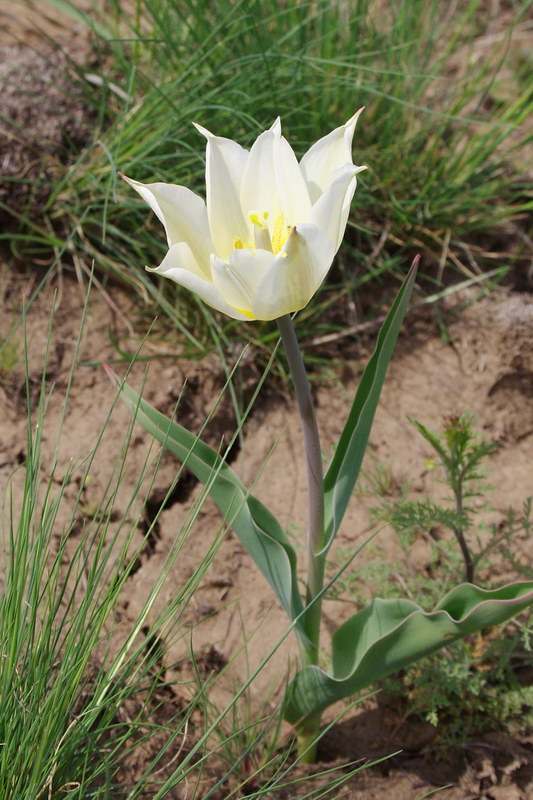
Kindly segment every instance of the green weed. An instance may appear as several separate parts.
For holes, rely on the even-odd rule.
[[[433,433],[415,420],[410,420],[433,448],[436,458],[426,460],[426,466],[440,475],[450,494],[450,502],[409,501],[404,492],[383,492],[382,481],[366,482],[380,504],[372,509],[375,520],[393,526],[406,557],[390,560],[381,544],[372,545],[372,559],[367,566],[344,572],[330,597],[359,605],[366,603],[369,595],[391,598],[403,594],[429,609],[456,583],[460,571],[484,575],[494,566],[495,552],[499,561],[525,579],[531,579],[533,569],[524,565],[517,556],[514,542],[519,535],[528,535],[531,527],[531,497],[525,501],[520,512],[509,509],[504,520],[482,527],[475,518],[480,509],[471,505],[472,498],[484,498],[487,491],[485,461],[497,447],[474,432],[472,415],[445,417],[442,432]],[[504,627],[488,629],[449,646],[423,659],[398,677],[385,679],[382,689],[399,703],[402,715],[413,714],[438,727],[439,739],[449,742],[463,741],[477,731],[504,728],[513,734],[526,733],[533,719],[533,691],[521,678],[532,664],[528,625],[515,622]],[[430,545],[424,580],[411,568],[409,558],[411,547],[421,536]],[[348,559],[349,550],[340,550],[337,557],[341,564]],[[448,529],[448,538],[439,532]]]

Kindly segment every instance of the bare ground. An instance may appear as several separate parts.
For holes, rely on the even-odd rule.
[[[443,414],[473,411],[479,429],[502,445],[491,460],[492,510],[485,520],[500,522],[510,505],[518,509],[531,491],[531,460],[533,453],[533,356],[531,348],[533,296],[500,289],[481,301],[461,309],[468,296],[457,298],[447,309],[447,342],[429,315],[412,313],[407,320],[386,383],[372,436],[367,471],[375,464],[387,465],[396,486],[410,479],[413,498],[434,494],[436,481],[423,464],[431,452],[406,419],[412,415],[431,428],[438,428]],[[438,795],[445,800],[526,800],[533,796],[533,736],[514,738],[502,731],[480,732],[477,739],[444,749],[433,726],[400,716],[396,707],[381,697],[356,708],[325,737],[320,753],[323,767],[403,751],[393,758],[353,779],[338,797],[414,800],[433,788],[450,785]],[[270,590],[233,534],[228,531],[218,554],[182,620],[189,634],[171,646],[167,655],[168,713],[176,713],[184,696],[178,683],[190,670],[191,648],[207,675],[233,662],[213,688],[213,701],[224,704],[287,628],[286,617],[271,598]],[[52,168],[65,136],[83,138],[84,116],[75,105],[67,109],[51,102],[46,113],[35,115],[35,99],[44,84],[53,85],[58,55],[35,53],[31,47],[39,38],[16,2],[3,7],[4,30],[18,39],[2,37],[1,85],[12,86],[14,71],[19,70],[26,106],[13,94],[5,94],[21,125],[1,129],[3,175]],[[260,399],[245,430],[243,446],[235,450],[233,466],[246,482],[257,481],[255,492],[289,529],[302,556],[306,518],[305,481],[299,425],[291,397],[278,385],[271,384]],[[93,293],[62,434],[57,475],[60,479],[71,460],[90,452],[113,404],[114,390],[97,362],[118,358],[110,333],[133,351],[147,327],[133,299],[113,288],[108,299]],[[32,403],[36,405],[43,364],[43,350],[54,291],[58,292],[47,383],[51,390],[44,441],[44,478],[52,459],[85,294],[65,268],[39,296],[28,312],[29,371]],[[162,330],[156,324],[144,349],[151,359],[143,395],[162,412],[171,413],[183,391],[179,421],[198,432],[224,383],[224,371],[214,357],[199,363],[183,361],[170,345],[161,346]],[[185,476],[171,496],[152,537],[145,538],[147,519],[141,520],[133,543],[142,553],[126,588],[117,617],[119,629],[129,629],[201,489]],[[22,338],[19,331],[13,362],[0,375],[0,489],[18,465],[13,482],[16,502],[21,493],[26,441],[26,406]],[[358,341],[347,339],[340,356],[345,364],[336,381],[314,384],[324,450],[329,455],[340,432],[373,338]],[[195,569],[223,524],[215,507],[207,501],[161,593],[161,604]],[[104,493],[114,456],[120,450],[130,418],[125,407],[116,406],[84,492],[84,504],[89,510]],[[20,315],[22,298],[36,282],[31,270],[21,275],[6,263],[0,272],[0,335],[5,335]],[[251,705],[257,710],[267,695],[273,707],[279,700],[287,663],[298,655],[289,637],[251,686]],[[348,549],[361,544],[373,529],[368,509],[376,500],[363,494],[353,500],[338,539],[338,547]],[[128,453],[128,468],[116,499],[117,513],[126,508],[150,447],[150,438],[138,427]],[[359,556],[359,563],[405,557],[393,531],[387,529]],[[176,464],[165,455],[149,494],[148,511],[153,516],[175,477]],[[214,447],[231,436],[235,425],[230,402],[225,399],[205,434]],[[325,605],[324,640],[353,606],[330,600]],[[430,552],[421,538],[408,554],[409,568],[424,575]],[[134,780],[148,762],[150,751],[142,748],[130,757],[122,778]],[[79,485],[74,481],[66,488],[56,537],[68,523]],[[502,583],[515,577],[503,561],[492,570],[491,583]],[[524,537],[515,543],[522,564],[530,563],[531,542]],[[258,377],[251,362],[242,378],[248,391]],[[51,19],[46,32],[63,37],[65,30]],[[141,386],[143,365],[134,367],[132,385]],[[132,521],[140,514],[145,495],[129,511]],[[10,191],[10,200],[25,205],[32,199]],[[133,321],[136,335],[131,339],[126,319]],[[40,85],[27,77],[39,73]],[[239,656],[244,636],[247,653]]]
[[[413,497],[434,494],[436,481],[423,462],[432,453],[407,421],[408,414],[436,429],[443,414],[473,411],[480,430],[501,443],[490,463],[494,487],[489,520],[503,519],[509,505],[518,509],[529,492],[533,436],[533,413],[530,401],[533,378],[533,357],[530,346],[533,305],[531,296],[502,290],[448,317],[448,344],[441,339],[429,317],[411,314],[406,323],[385,386],[370,445],[372,463],[388,464],[395,482],[411,479]],[[441,793],[442,798],[527,798],[533,789],[532,741],[491,732],[448,751],[442,762],[434,758],[440,749],[433,726],[410,719],[402,720],[392,705],[374,699],[354,711],[326,737],[320,756],[329,764],[404,750],[403,754],[353,780],[346,797],[417,798],[431,787],[453,784]],[[211,699],[223,705],[288,627],[283,612],[272,599],[270,589],[230,531],[180,623],[190,632],[169,648],[166,677],[177,705],[183,699],[178,684],[188,674],[191,648],[208,673],[232,661],[232,666],[216,682]],[[292,399],[278,391],[265,391],[245,429],[244,443],[232,465],[248,483],[258,480],[254,491],[289,529],[302,556],[306,513],[305,480],[299,425]],[[112,307],[99,295],[92,298],[61,440],[58,474],[60,479],[70,460],[89,453],[113,403],[114,390],[97,362],[117,358],[109,332],[128,340],[124,317],[136,318],[133,300],[115,290]],[[144,392],[147,401],[170,414],[179,395],[184,392],[180,421],[198,431],[224,382],[223,370],[214,358],[198,364],[170,356],[151,359]],[[141,546],[141,557],[123,595],[118,615],[122,631],[134,621],[201,487],[184,477],[160,518],[156,535],[142,542],[146,527],[141,524],[134,545]],[[44,437],[45,451],[50,459],[64,405],[66,382],[82,311],[83,293],[76,282],[65,279],[58,298],[47,383],[52,388]],[[317,386],[316,396],[324,450],[330,453],[347,413],[372,337],[365,343],[347,342],[344,378]],[[0,476],[3,486],[14,468],[24,460],[26,432],[23,362],[21,356],[1,381],[3,415],[0,425]],[[206,502],[160,594],[161,605],[195,570],[223,523],[214,505]],[[114,408],[83,499],[89,509],[105,490],[115,454],[120,450],[130,417],[126,408]],[[28,313],[29,373],[36,401],[53,286],[41,293]],[[251,702],[257,709],[269,691],[271,708],[279,701],[288,658],[296,658],[294,643],[288,639],[251,686]],[[376,499],[361,494],[354,498],[337,541],[345,549],[360,545],[372,530],[368,509]],[[130,447],[127,470],[116,501],[117,516],[123,510],[137,482],[151,439],[138,427]],[[27,277],[3,272],[2,328],[18,317]],[[403,554],[392,529],[385,529],[359,557],[359,565],[377,556],[394,561]],[[153,514],[171,485],[177,466],[165,455],[148,503]],[[213,443],[232,434],[231,404],[225,401],[206,434]],[[325,603],[325,639],[354,606],[331,600]],[[410,567],[424,576],[430,553],[423,539],[409,553]],[[78,485],[75,479],[66,489],[60,518],[66,526]],[[517,555],[525,565],[530,559],[530,542],[524,537],[515,542]],[[491,583],[502,583],[515,577],[504,564],[493,569]],[[158,350],[158,322],[146,345],[147,355]],[[140,386],[144,365],[137,365],[129,382]],[[21,469],[13,482],[21,491]],[[245,657],[240,654],[244,637],[247,641]]]

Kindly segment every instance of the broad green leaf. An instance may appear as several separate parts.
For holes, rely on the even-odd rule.
[[[390,600],[374,599],[371,604],[348,620],[335,632],[332,642],[332,675],[316,666],[305,666],[295,677],[288,688],[284,715],[288,722],[301,724],[310,715],[318,713],[333,703],[378,681],[451,642],[487,627],[503,623],[533,603],[533,581],[508,585],[494,590],[485,590],[469,584],[460,585],[447,594],[432,612],[425,612],[413,601],[406,599]]]
[[[297,587],[296,566],[296,555],[283,529],[277,520],[263,504],[249,493],[232,470],[216,452],[176,422],[170,420],[143,400],[139,394],[122,382],[108,366],[104,365],[108,375],[121,390],[121,397],[139,423],[190,470],[200,482],[208,486],[209,493],[270,585],[292,621],[303,612],[303,604]],[[297,630],[304,636],[301,624],[297,622]]]
[[[413,262],[412,266],[379,332],[375,350],[362,375],[351,410],[337,445],[335,453],[324,480],[325,504],[325,540],[324,552],[328,549],[339,528],[358,477],[385,377],[402,322],[408,307],[415,279],[418,263],[418,256]]]

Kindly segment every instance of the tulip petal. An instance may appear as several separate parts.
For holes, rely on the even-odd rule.
[[[330,184],[314,205],[306,221],[315,225],[326,233],[333,244],[336,252],[340,246],[345,230],[351,203],[356,187],[356,174],[366,168],[347,165],[339,170]]]
[[[311,207],[311,203],[307,185],[293,150],[287,140],[279,134],[274,141],[274,149],[276,176],[280,208],[287,224],[292,225],[305,221]]]
[[[237,143],[227,138],[215,136],[204,128],[194,123],[197,130],[207,138],[206,165],[206,192],[209,223],[215,251],[220,257],[227,258],[234,247],[234,239],[239,238],[244,242],[250,239],[251,233],[250,225],[243,213],[240,202],[240,192],[243,173],[250,153]]]
[[[165,227],[169,248],[181,242],[186,242],[190,248],[195,260],[202,270],[205,278],[209,278],[209,256],[213,249],[208,223],[206,206],[204,200],[185,187],[173,184],[159,183],[143,184],[124,176],[124,180],[132,186],[148,204]]]
[[[289,144],[281,135],[281,127],[279,117],[270,129],[259,136],[251,148],[250,155],[244,171],[240,199],[244,213],[266,211],[273,216],[282,213],[289,226],[304,221],[311,207],[308,190],[295,155]]]
[[[302,224],[293,229],[282,252],[275,257],[269,270],[257,287],[251,310],[255,318],[262,320],[270,320],[303,309],[319,287],[331,265],[334,254],[334,248],[332,243],[324,232],[314,225]]]
[[[158,267],[153,268],[147,267],[148,271],[164,276],[183,286],[196,294],[206,303],[213,308],[233,318],[240,320],[250,319],[248,315],[242,313],[235,308],[228,304],[216,286],[210,281],[205,279],[203,272],[198,266],[187,243],[178,243],[170,248],[162,262]]]
[[[333,179],[333,175],[339,168],[353,163],[352,154],[352,142],[357,120],[363,109],[360,109],[347,123],[331,132],[316,142],[301,159],[300,168],[305,178],[312,203],[316,202],[322,192],[324,192]]]
[[[227,261],[212,256],[212,266],[213,282],[230,305],[248,312],[251,317],[255,316],[252,311],[255,296],[259,286],[267,274],[275,258],[271,252],[259,249],[254,250],[248,249],[241,249],[233,252]]]
[[[312,146],[299,164],[291,147],[282,135],[279,117],[270,129],[259,135],[249,153],[232,140],[214,136],[200,125],[195,126],[207,139],[206,167],[207,203],[184,187],[161,183],[143,184],[126,178],[152,208],[166,229],[169,251],[160,266],[152,270],[196,292],[206,303],[236,319],[270,320],[299,310],[307,304],[324,279],[342,239],[356,185],[356,174],[366,167],[355,167],[352,162],[351,145],[358,114]]]
[[[274,126],[279,125],[278,119],[272,128],[260,134],[252,146],[242,179],[240,198],[241,206],[245,214],[252,212],[265,212],[274,213],[278,208],[278,195],[275,181],[274,148]]]

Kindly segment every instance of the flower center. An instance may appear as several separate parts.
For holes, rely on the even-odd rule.
[[[249,220],[253,226],[253,235],[254,241],[253,246],[238,237],[233,238],[233,245],[234,249],[261,249],[269,251],[276,255],[281,251],[290,233],[291,228],[288,226],[282,213],[272,215],[267,211],[258,212],[252,210],[248,215]]]

